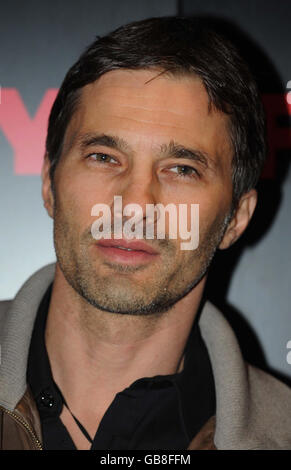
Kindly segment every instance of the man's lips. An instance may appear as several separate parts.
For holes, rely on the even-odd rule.
[[[141,240],[131,240],[119,239],[121,240],[115,239],[102,239],[97,242],[99,246],[108,247],[120,248],[121,249],[136,251],[142,251],[153,255],[158,254],[156,250],[155,250],[146,243]]]
[[[116,262],[134,265],[150,261],[154,259],[159,253],[142,240],[128,240],[122,239],[118,240],[112,239],[100,239],[96,244],[98,249],[106,258]]]

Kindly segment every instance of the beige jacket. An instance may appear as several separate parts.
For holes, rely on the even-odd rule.
[[[189,449],[291,449],[291,389],[271,376],[245,362],[243,358],[236,338],[230,326],[221,313],[211,303],[206,302],[199,320],[201,333],[207,347],[213,369],[216,395],[216,415],[210,419],[190,444]],[[22,287],[13,301],[0,302],[0,334],[1,354],[0,377],[0,449],[42,449],[42,441],[40,421],[37,409],[26,382],[26,373],[28,353],[33,326],[38,307],[43,296],[54,276],[54,265],[49,265],[34,274]]]

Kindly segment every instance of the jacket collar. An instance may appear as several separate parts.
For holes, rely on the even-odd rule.
[[[13,411],[26,389],[26,373],[28,353],[29,349],[31,336],[36,315],[40,302],[49,284],[53,281],[54,275],[55,265],[51,264],[43,268],[30,277],[21,288],[14,299],[10,304],[2,322],[0,330],[1,357],[0,374],[0,405],[11,411]]]

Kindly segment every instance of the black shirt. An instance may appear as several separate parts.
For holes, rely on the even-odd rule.
[[[212,370],[207,350],[200,333],[198,322],[195,321],[185,348],[184,369],[176,374],[139,379],[130,386],[117,394],[102,419],[92,443],[91,450],[133,450],[137,449],[148,450],[181,450],[186,449],[190,442],[208,419],[215,414],[215,391]],[[60,420],[60,416],[64,402],[62,395],[53,379],[45,343],[45,328],[51,293],[51,285],[40,304],[33,330],[28,359],[27,381],[30,386],[39,411],[42,429],[44,449],[53,450],[63,449],[71,450],[76,448],[66,428]]]

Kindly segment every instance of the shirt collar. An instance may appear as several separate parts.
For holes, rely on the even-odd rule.
[[[183,370],[174,374],[141,378],[132,383],[123,393],[132,394],[138,393],[139,397],[144,393],[148,393],[171,386],[175,388],[178,396],[180,411],[180,416],[185,433],[190,439],[195,433],[215,411],[215,389],[211,365],[206,346],[201,336],[198,321],[196,319],[189,335],[185,349],[184,364]],[[38,407],[41,419],[53,418],[60,415],[63,404],[62,394],[54,382],[45,343],[45,332],[46,322],[50,301],[52,285],[50,285],[40,304],[33,330],[29,353],[27,375],[27,379]]]

